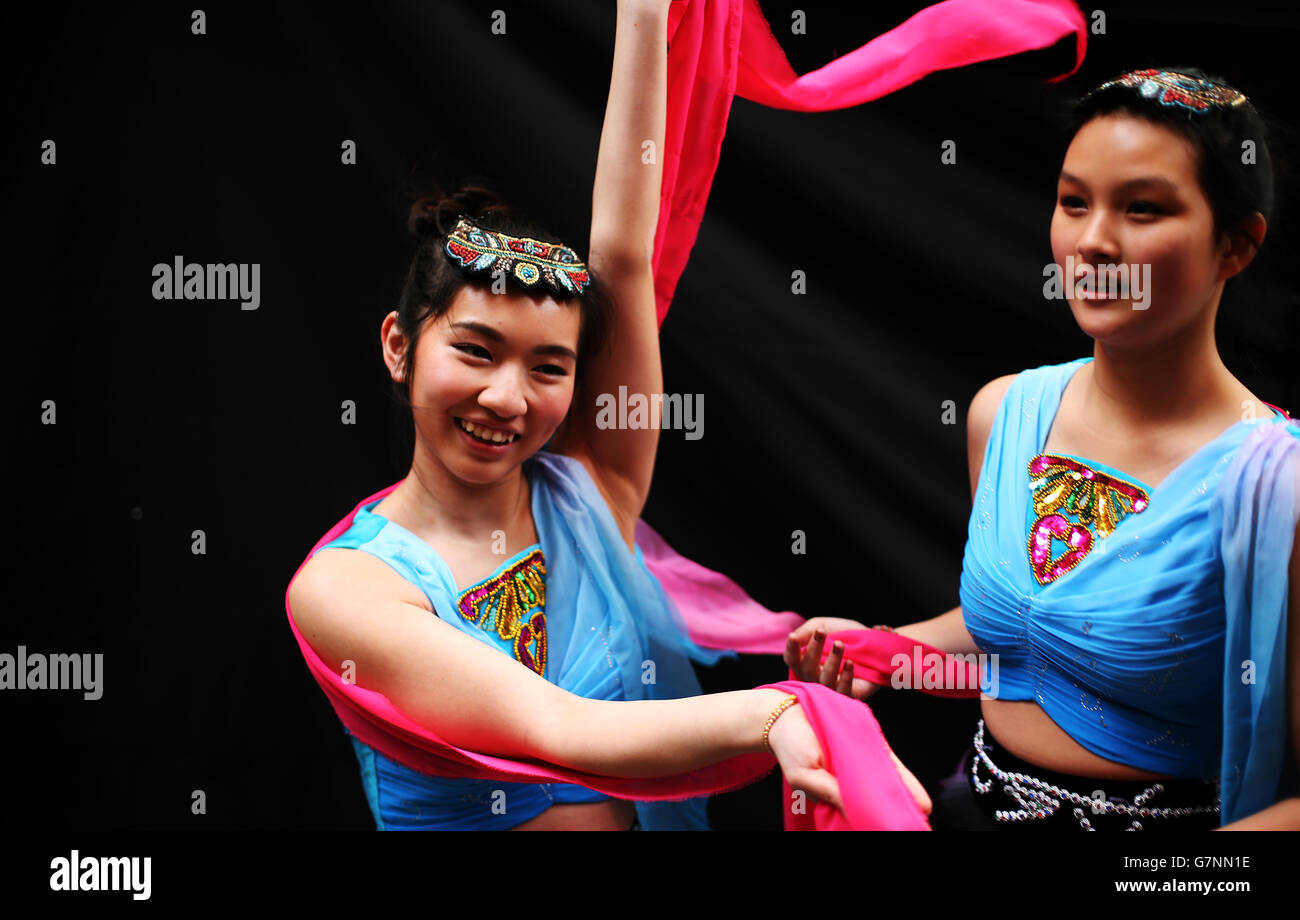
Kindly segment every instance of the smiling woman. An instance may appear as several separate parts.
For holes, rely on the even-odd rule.
[[[1073,262],[1077,267],[1066,281],[1085,280],[1103,266],[1121,264],[1140,267],[1150,276],[1149,293],[1157,302],[1135,304],[1131,297],[1106,298],[1067,283],[1065,290],[1080,329],[1114,348],[1139,347],[1180,336],[1211,342],[1221,287],[1244,270],[1263,243],[1273,205],[1273,174],[1264,123],[1239,93],[1203,112],[1178,104],[1143,104],[1127,84],[1114,82],[1100,88],[1078,106],[1068,127],[1074,136],[1061,170],[1051,235],[1055,263]]]
[[[463,389],[487,381],[489,406],[465,413],[482,426],[521,434],[520,425],[486,417],[484,408],[517,417],[533,396],[547,395],[546,405],[531,406],[533,410],[560,406],[560,419],[546,418],[553,428],[563,419],[581,377],[578,354],[596,354],[604,343],[608,318],[608,296],[600,279],[583,266],[575,281],[567,269],[539,270],[531,287],[518,282],[519,275],[527,276],[534,262],[511,259],[510,240],[526,240],[536,249],[557,238],[549,229],[508,208],[486,188],[468,187],[448,196],[423,198],[413,205],[409,225],[419,242],[397,309],[384,320],[381,336],[397,399],[417,423],[428,414],[430,394],[416,386],[452,384],[455,379]],[[581,265],[568,247],[556,247],[570,257],[564,266]],[[432,362],[436,372],[426,382],[420,366]],[[534,433],[543,430],[539,416],[532,416],[528,424]],[[458,220],[466,214],[478,215],[474,224]],[[438,345],[426,348],[426,330]],[[443,380],[453,366],[464,372]],[[525,457],[540,448],[544,441],[532,444]],[[445,361],[455,352],[455,366]]]
[[[840,808],[839,789],[795,692],[770,687],[702,696],[690,662],[712,663],[721,655],[696,646],[637,547],[633,535],[650,485],[658,428],[604,429],[597,425],[594,394],[625,388],[644,394],[663,390],[651,260],[662,169],[641,159],[641,141],[664,136],[666,2],[619,4],[614,67],[593,192],[590,266],[553,234],[476,187],[416,202],[409,222],[418,244],[399,305],[381,323],[382,356],[413,425],[414,447],[409,476],[367,500],[314,550],[289,587],[290,619],[309,665],[327,693],[363,690],[390,730],[376,734],[366,721],[348,721],[366,795],[378,828],[447,829],[600,828],[708,828],[704,794],[755,780],[768,767],[762,752],[775,753],[791,785]],[[474,756],[516,758],[607,778],[674,777],[697,798],[633,803],[569,782],[506,782],[497,776],[410,744],[431,734]],[[924,824],[925,793],[901,764],[882,759],[882,790],[902,825]]]
[[[542,448],[567,415],[572,404],[584,319],[581,305],[548,294],[516,292],[496,294],[477,285],[463,285],[441,310],[431,309],[413,330],[411,319],[394,310],[384,321],[381,333],[385,360],[419,434],[433,449],[415,459],[417,472],[425,484],[449,487],[448,477],[463,483],[485,483],[500,478],[503,469],[492,461],[520,462]],[[449,272],[455,269],[444,259],[442,268]]]
[[[1218,827],[1300,829],[1300,536],[1300,430],[1284,411],[1258,398],[1227,369],[1216,350],[1215,321],[1226,285],[1246,269],[1263,243],[1272,208],[1273,180],[1265,125],[1245,95],[1202,72],[1149,69],[1108,81],[1076,103],[1066,122],[1067,142],[1050,233],[1055,262],[1078,265],[1065,284],[1075,322],[1095,342],[1092,356],[997,378],[977,392],[968,415],[968,456],[973,505],[962,569],[960,607],[897,632],[951,652],[1001,655],[999,686],[981,699],[982,716],[964,760],[936,796],[935,828],[1189,831]],[[799,649],[817,631],[844,631],[862,624],[811,620],[793,635],[788,660],[802,673],[863,697],[867,688],[840,674],[840,652],[820,661],[821,640]],[[1120,263],[1150,268],[1149,303],[1073,290],[1085,272]]]

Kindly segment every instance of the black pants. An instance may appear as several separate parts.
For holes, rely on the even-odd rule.
[[[932,789],[928,789],[934,806],[930,819],[932,830],[990,830],[1087,832],[1074,812],[1077,807],[1096,831],[1126,831],[1136,819],[1144,833],[1210,831],[1220,825],[1218,812],[1178,817],[1146,817],[1109,813],[1095,813],[1089,804],[1080,806],[1064,801],[1051,817],[1007,822],[996,821],[993,813],[998,810],[1017,811],[1021,805],[1003,790],[1003,785],[980,762],[979,775],[981,782],[993,780],[988,793],[979,793],[974,787],[971,766],[977,756],[972,745],[968,747],[955,772]],[[1157,781],[1165,790],[1152,796],[1144,803],[1153,808],[1212,805],[1216,800],[1217,790],[1214,781],[1182,778],[1153,781],[1127,781],[1078,776],[1048,770],[1022,760],[1007,751],[993,738],[986,725],[984,732],[984,747],[993,763],[1002,771],[1026,774],[1083,796],[1092,796],[1095,790],[1101,789],[1108,800],[1132,804],[1134,797]]]

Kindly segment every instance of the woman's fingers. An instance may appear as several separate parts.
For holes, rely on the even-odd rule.
[[[800,647],[806,644],[811,638],[813,633],[817,631],[820,625],[819,618],[814,618],[805,621],[792,631],[790,635]]]
[[[783,655],[783,660],[787,667],[798,673],[801,658],[800,649],[801,644],[792,633],[787,639],[786,645]]]
[[[821,667],[818,679],[823,685],[834,688],[836,684],[843,658],[844,647],[842,642],[836,641],[833,645],[830,653]]]
[[[853,673],[853,663],[850,659],[843,667],[835,684],[836,691],[842,694],[851,696],[854,684]]]
[[[810,675],[809,671],[819,667],[820,650],[817,651],[817,657],[814,657],[812,648],[802,652],[800,644],[793,636],[788,637],[785,649],[783,653],[783,661],[798,680],[815,680],[815,673]]]
[[[796,782],[787,777],[790,782],[791,788],[801,790],[816,800],[824,802],[843,812],[843,806],[837,781],[834,776],[824,769],[802,771]]]
[[[823,618],[816,618],[806,622],[788,635],[782,657],[784,662],[798,680],[817,682],[860,700],[871,694],[876,686],[853,676],[852,661],[844,662],[845,648],[843,642],[837,641],[823,663],[821,659],[827,634]]]
[[[868,689],[853,678],[852,661],[844,664],[844,643],[837,641],[823,663],[821,658],[827,634],[822,626],[813,626],[806,647],[801,651],[799,632],[813,623],[809,621],[788,636],[783,655],[783,661],[799,680],[821,683],[842,693],[863,698],[854,693],[855,686],[864,695]]]
[[[821,665],[821,657],[826,634],[819,627],[815,632],[805,651],[802,661],[801,679],[808,681],[817,681]]]
[[[860,678],[854,678],[852,681],[852,690],[850,695],[856,700],[863,701],[880,689],[880,685],[874,683]]]

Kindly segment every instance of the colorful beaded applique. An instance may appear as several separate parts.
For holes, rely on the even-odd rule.
[[[1100,85],[1091,92],[1096,93],[1113,86],[1123,86],[1133,89],[1145,98],[1153,100],[1165,106],[1176,106],[1201,114],[1212,108],[1231,108],[1248,102],[1247,97],[1231,87],[1176,72],[1147,69],[1130,72]]]
[[[461,615],[486,631],[493,632],[509,645],[516,659],[540,675],[544,675],[547,657],[546,619],[544,609],[545,599],[545,559],[540,549],[535,549],[507,570],[488,580],[463,592],[459,597],[457,606]]]
[[[565,296],[581,295],[590,282],[586,267],[573,250],[560,244],[513,236],[481,227],[463,215],[447,238],[444,251],[449,260],[470,272],[501,271],[527,289],[534,289],[540,283],[544,283],[558,294]]]
[[[1086,557],[1094,545],[1094,533],[1101,538],[1110,536],[1125,516],[1145,510],[1150,501],[1146,491],[1130,483],[1095,470],[1074,458],[1042,453],[1030,462],[1028,468],[1036,518],[1029,531],[1028,551],[1032,569],[1039,585],[1046,585],[1070,571]],[[1068,548],[1059,557],[1051,558],[1052,540],[1062,540]],[[1077,517],[1077,523],[1071,521],[1067,515]]]

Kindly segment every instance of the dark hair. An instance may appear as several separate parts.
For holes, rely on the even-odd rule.
[[[410,389],[417,345],[427,320],[446,314],[459,291],[470,285],[490,290],[493,279],[487,274],[469,274],[453,264],[444,253],[445,240],[461,214],[483,222],[486,227],[514,236],[521,236],[560,244],[560,237],[526,215],[506,205],[496,193],[482,185],[469,184],[447,194],[439,190],[420,198],[409,207],[408,228],[418,242],[397,303],[397,325],[408,341],[402,368],[402,382],[393,381],[393,393],[407,426],[407,443],[413,443]],[[545,294],[560,302],[577,302],[581,312],[574,394],[583,380],[584,360],[605,344],[607,299],[602,282],[587,266],[590,283],[581,295],[562,295],[546,289]]]
[[[1275,122],[1266,121],[1249,101],[1230,107],[1213,106],[1206,112],[1196,112],[1177,105],[1164,105],[1155,99],[1142,96],[1133,88],[1120,84],[1089,93],[1073,101],[1060,121],[1067,147],[1084,124],[1097,117],[1120,112],[1168,128],[1188,140],[1195,152],[1195,164],[1200,185],[1213,210],[1215,241],[1227,234],[1242,233],[1257,251],[1262,243],[1246,233],[1239,224],[1257,211],[1269,222],[1269,235],[1273,235],[1275,170],[1268,143]],[[1228,87],[1227,81],[1194,68],[1183,67],[1166,69]],[[1255,142],[1255,163],[1249,164],[1241,162],[1244,141]]]

